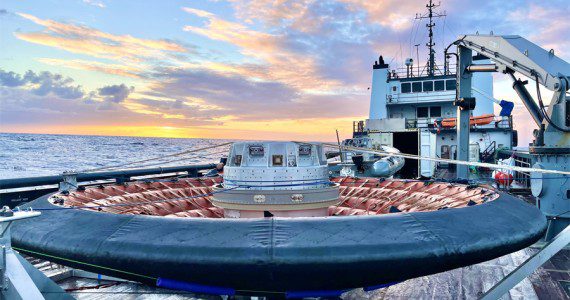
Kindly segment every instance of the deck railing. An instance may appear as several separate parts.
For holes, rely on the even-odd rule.
[[[389,79],[405,78],[409,78],[424,77],[429,75],[427,70],[427,66],[413,66],[409,68],[405,67],[400,67],[390,70],[389,75]],[[452,64],[448,66],[447,70],[445,70],[444,65],[436,64],[434,75],[438,76],[445,75],[455,75],[456,71],[456,64]]]

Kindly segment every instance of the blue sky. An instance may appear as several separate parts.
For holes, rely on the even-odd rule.
[[[352,121],[365,118],[368,112],[371,65],[380,53],[395,67],[413,53],[413,44],[425,44],[427,37],[424,23],[414,21],[415,12],[424,12],[426,1],[366,1],[362,0],[288,1],[128,1],[94,0],[51,1],[3,1],[0,6],[0,131],[16,132],[134,135],[186,137],[333,140],[335,127],[345,136],[350,136]],[[448,12],[446,18],[438,20],[436,28],[436,48],[438,52],[461,33],[519,34],[547,49],[553,48],[563,59],[570,60],[569,22],[570,6],[567,1],[455,1],[443,1],[440,10]],[[495,97],[518,102],[515,114],[523,145],[529,142],[532,125],[505,77],[496,76]],[[426,51],[422,47],[420,57],[426,57]]]

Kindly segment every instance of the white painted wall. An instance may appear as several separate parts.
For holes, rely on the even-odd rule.
[[[476,106],[472,114],[474,116],[478,116],[486,114],[494,114],[494,103],[492,99],[493,95],[493,78],[492,73],[482,72],[477,72],[473,74],[472,88],[473,88],[472,94],[476,99]],[[489,64],[492,62],[489,60],[478,60],[474,63],[479,64]]]

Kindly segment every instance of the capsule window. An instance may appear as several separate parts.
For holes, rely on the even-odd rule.
[[[236,166],[241,166],[242,159],[242,155],[235,155],[233,160],[233,164]]]
[[[264,147],[261,145],[250,145],[249,148],[249,155],[252,156],[264,156]]]
[[[272,165],[275,166],[283,166],[283,155],[273,155],[272,158]]]
[[[311,145],[300,145],[299,148],[299,155],[302,156],[310,156],[311,154]]]

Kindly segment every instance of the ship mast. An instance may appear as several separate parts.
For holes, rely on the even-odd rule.
[[[427,65],[428,76],[434,76],[436,66],[435,63],[435,51],[434,49],[435,43],[433,39],[433,27],[435,27],[435,23],[432,19],[446,16],[446,13],[439,13],[434,11],[434,8],[440,7],[440,3],[435,5],[432,0],[429,0],[429,2],[426,6],[429,11],[425,14],[416,14],[416,20],[429,19],[429,23],[425,25],[428,29],[429,42],[425,45],[428,47],[429,55],[429,59]]]

